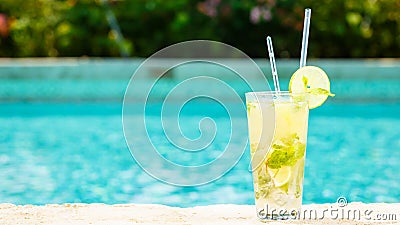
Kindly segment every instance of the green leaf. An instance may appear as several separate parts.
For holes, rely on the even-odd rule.
[[[306,146],[305,144],[299,142],[294,146],[295,148],[295,158],[298,159],[302,158],[305,154]]]
[[[278,169],[284,166],[293,166],[300,158],[304,157],[305,153],[306,145],[300,142],[300,140],[297,134],[291,134],[286,137],[279,140],[282,144],[272,144],[272,151],[267,159],[267,166],[272,169]]]
[[[288,146],[293,145],[294,142],[299,140],[299,138],[297,134],[295,133],[293,134],[292,134],[287,137],[283,138],[280,140],[284,145]]]
[[[332,97],[336,95],[332,93],[325,89],[321,88],[314,88],[312,89],[308,89],[307,92],[314,95],[327,95]]]
[[[272,185],[271,181],[271,177],[267,174],[259,174],[258,177],[258,190],[255,194],[256,199],[259,199],[260,197],[265,198],[267,197],[270,191]]]
[[[272,169],[278,169],[282,167],[283,166],[290,164],[291,161],[294,156],[294,151],[290,148],[286,148],[284,149],[274,149],[270,157],[267,162],[268,167],[269,167]]]
[[[256,106],[254,104],[248,103],[246,104],[247,110],[247,112],[250,113],[251,108],[255,108]]]
[[[346,14],[346,19],[349,25],[353,26],[357,26],[361,23],[362,19],[362,16],[358,13],[354,12],[350,12]]]
[[[305,88],[307,88],[308,84],[308,78],[304,76],[302,78],[303,83]]]

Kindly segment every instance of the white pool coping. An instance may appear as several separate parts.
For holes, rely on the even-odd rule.
[[[171,207],[163,205],[151,204],[121,204],[117,205],[97,204],[51,204],[42,206],[26,205],[0,204],[0,224],[4,225],[13,224],[111,224],[116,225],[149,224],[178,224],[187,225],[191,224],[195,225],[200,224],[262,224],[257,218],[255,214],[255,207],[251,205],[218,205],[200,206],[188,208]],[[392,204],[379,203],[367,204],[357,202],[346,205],[330,204],[316,204],[304,205],[302,209],[303,218],[297,220],[275,221],[269,221],[268,224],[383,224],[400,224],[400,203]]]

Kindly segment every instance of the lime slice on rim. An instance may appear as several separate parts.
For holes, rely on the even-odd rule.
[[[297,70],[292,76],[289,83],[289,91],[293,93],[307,93],[310,95],[308,96],[309,108],[311,109],[315,108],[323,104],[329,96],[334,96],[334,94],[330,93],[330,82],[328,77],[325,72],[321,69],[317,67],[313,66],[306,66]]]
[[[268,171],[275,185],[275,187],[280,187],[286,184],[290,180],[291,174],[291,167],[285,166],[282,167],[278,169],[272,169],[268,167]]]

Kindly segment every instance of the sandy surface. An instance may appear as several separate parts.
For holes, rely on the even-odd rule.
[[[255,215],[255,210],[254,206],[246,205],[219,205],[201,206],[190,208],[182,208],[159,205],[130,204],[118,205],[92,204],[69,204],[57,205],[53,204],[42,206],[24,205],[18,206],[11,204],[0,204],[0,225],[17,224],[112,224],[118,225],[127,224],[180,224],[185,225],[196,224],[265,224],[260,222]],[[384,223],[389,224],[400,224],[400,204],[372,204],[352,203],[341,207],[337,204],[305,205],[302,210],[303,218],[299,220],[273,221],[267,222],[270,224],[380,224]],[[353,219],[355,214],[357,218]]]

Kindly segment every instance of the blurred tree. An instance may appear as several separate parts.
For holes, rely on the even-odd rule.
[[[0,7],[0,10],[7,19],[7,24],[9,30],[8,35],[1,38],[1,49],[0,53],[9,53],[4,56],[57,56],[57,51],[54,46],[55,40],[54,28],[62,16],[61,12],[65,9],[65,3],[57,1],[47,0],[28,1],[22,0],[2,0]]]
[[[68,10],[64,11],[63,20],[55,27],[55,31],[58,38],[57,39],[56,46],[61,56],[79,56],[83,55],[90,56],[119,56],[119,51],[117,43],[115,41],[115,36],[110,29],[106,19],[105,11],[100,2],[91,0],[70,0],[68,3]]]
[[[29,56],[120,56],[121,47],[132,56],[145,57],[168,45],[182,41],[196,39],[208,39],[220,41],[233,45],[253,57],[266,57],[265,36],[272,35],[276,56],[286,58],[299,57],[304,11],[306,7],[312,8],[309,53],[309,57],[400,57],[400,0],[394,0],[276,0],[177,0],[173,1],[155,0],[108,0],[108,6],[102,4],[101,0],[2,0],[0,7],[0,56],[22,57]],[[107,10],[115,15],[124,36],[122,41],[106,19]]]
[[[400,1],[396,0],[324,0],[325,4],[309,0],[302,0],[297,3],[308,6],[313,9],[310,38],[310,51],[312,57],[318,57],[322,56],[327,57],[400,57]]]

